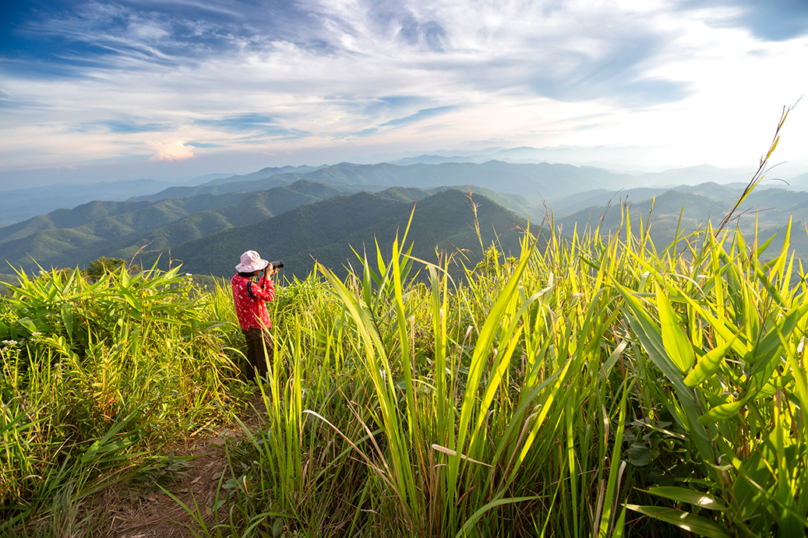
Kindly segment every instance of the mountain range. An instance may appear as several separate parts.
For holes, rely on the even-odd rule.
[[[101,256],[130,259],[139,251],[142,258],[156,259],[160,255],[170,258],[178,246],[232,228],[256,223],[298,207],[341,195],[355,194],[356,190],[336,187],[303,179],[293,183],[257,192],[195,195],[184,198],[171,198],[158,201],[91,202],[69,210],[59,210],[18,223],[0,229],[0,256],[15,267],[36,271],[38,264],[44,268],[83,265]],[[470,186],[471,191],[487,197],[486,203],[502,206],[536,222],[543,216],[543,207],[537,202],[519,195],[508,195]],[[440,187],[428,190],[398,187],[385,190],[384,198],[410,203],[437,193],[456,188]]]
[[[52,184],[47,186],[0,191],[0,225],[8,225],[59,209],[68,209],[92,201],[124,201],[144,196],[146,200],[149,194],[168,190],[180,184],[186,187],[191,187],[201,184],[213,184],[222,178],[229,182],[233,175],[214,173],[191,179],[174,181],[146,179],[113,181],[82,184]],[[311,170],[315,167],[288,167],[265,169],[256,173],[263,176],[266,172],[279,173]],[[254,179],[252,174],[247,174],[247,180]]]
[[[229,273],[231,250],[240,252],[258,245],[287,258],[294,269],[287,273],[299,276],[313,266],[312,256],[340,268],[353,256],[349,244],[357,248],[375,237],[381,241],[392,241],[394,230],[406,223],[405,217],[417,201],[416,216],[411,237],[421,255],[432,255],[437,244],[442,249],[481,253],[477,238],[468,236],[471,215],[467,189],[482,212],[492,213],[488,228],[494,227],[501,240],[508,241],[508,230],[543,224],[553,210],[555,223],[570,231],[575,225],[600,224],[602,232],[616,231],[620,224],[620,203],[630,208],[632,215],[648,215],[654,206],[652,236],[659,244],[673,240],[681,213],[681,232],[702,227],[708,217],[716,224],[730,208],[746,184],[725,182],[734,176],[708,166],[657,174],[640,188],[632,176],[592,167],[508,162],[360,165],[343,163],[334,166],[266,168],[247,175],[200,177],[194,185],[174,186],[120,201],[94,201],[0,226],[0,257],[14,266],[36,271],[38,264],[44,267],[82,266],[101,256],[137,258],[144,264],[182,260],[187,270],[217,273],[218,276]],[[742,209],[751,211],[738,221],[747,232],[756,218],[763,232],[773,234],[792,216],[797,221],[808,217],[808,193],[798,190],[804,185],[808,188],[808,174],[790,180],[790,184],[770,182],[749,196]],[[725,184],[714,181],[693,185],[688,183],[700,174],[711,174]],[[808,259],[808,241],[793,240],[799,255]],[[141,183],[119,185],[117,192],[145,188]],[[495,237],[493,229],[484,228],[486,242]],[[671,187],[666,184],[680,179],[684,183]]]
[[[500,161],[490,161],[479,164],[472,163],[416,164],[402,166],[386,163],[367,165],[344,163],[304,171],[278,172],[274,169],[266,169],[247,176],[237,176],[193,187],[173,187],[154,194],[136,197],[132,200],[160,200],[172,197],[184,197],[202,194],[222,194],[230,192],[252,192],[289,184],[302,178],[335,186],[376,191],[395,186],[429,189],[441,186],[456,186],[473,185],[503,193],[517,194],[538,199],[553,200],[576,193],[596,188],[617,185],[633,184],[633,176],[590,167],[578,167],[560,164],[513,164]]]

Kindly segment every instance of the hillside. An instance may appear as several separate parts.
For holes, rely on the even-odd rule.
[[[110,256],[129,259],[140,249],[145,246],[149,251],[159,251],[231,228],[250,224],[285,212],[296,207],[346,193],[345,190],[306,180],[301,180],[288,186],[283,186],[248,194],[240,201],[214,210],[202,211],[190,215],[135,239],[125,246],[119,246]]]
[[[0,233],[13,232],[0,242],[0,257],[15,266],[31,270],[36,268],[35,262],[44,267],[59,267],[83,265],[101,256],[108,256],[112,253],[131,256],[141,247],[151,242],[163,248],[225,229],[267,218],[302,204],[310,203],[343,191],[311,182],[303,182],[293,186],[256,194],[234,193],[219,195],[203,194],[185,198],[174,198],[153,202],[92,202],[71,210],[58,211],[53,214],[3,228]],[[51,227],[34,231],[38,227]]]
[[[351,247],[361,252],[363,244],[371,246],[376,239],[383,249],[390,247],[397,229],[403,233],[413,207],[411,202],[388,198],[389,192],[375,193],[362,192],[349,196],[341,196],[299,207],[282,215],[250,225],[231,229],[175,247],[171,252],[173,262],[182,262],[184,271],[217,276],[231,276],[241,253],[248,249],[256,250],[267,259],[281,259],[285,262],[284,275],[303,277],[309,273],[316,260],[344,275],[344,264],[356,262]],[[480,245],[473,229],[474,217],[466,195],[456,190],[446,190],[418,201],[408,241],[414,242],[413,256],[434,262],[436,248],[450,252],[467,248],[471,265],[480,259]],[[483,241],[486,246],[498,236],[505,253],[517,251],[520,235],[513,227],[526,225],[526,220],[482,196],[474,196],[474,202],[480,204],[478,211]],[[156,252],[142,258],[142,263],[149,264],[156,258]]]
[[[544,204],[538,199],[511,193],[502,193],[474,185],[464,186],[438,187],[433,189],[429,189],[429,193],[435,193],[450,189],[466,192],[469,190],[476,195],[480,195],[517,214],[525,218],[530,219],[531,224],[539,224],[543,219],[546,212]]]
[[[146,179],[81,184],[58,184],[32,188],[27,188],[4,191],[0,195],[0,223],[11,224],[61,208],[71,208],[92,200],[116,200],[120,201],[151,192],[169,187],[172,182]]]
[[[350,189],[302,179],[290,184],[250,193],[200,194],[183,198],[171,198],[159,201],[91,202],[70,210],[62,209],[0,229],[0,256],[15,266],[31,270],[37,269],[34,261],[44,267],[82,266],[101,256],[129,259],[144,247],[146,256],[235,227],[248,225],[285,212],[296,207],[339,195],[352,193]],[[543,205],[522,195],[497,193],[488,189],[473,186],[468,188],[491,199],[505,208],[539,223],[543,215]],[[379,195],[384,198],[409,203],[449,189],[467,192],[466,186],[443,186],[428,191],[413,187],[391,187]]]
[[[73,209],[59,209],[45,215],[39,215],[27,220],[0,229],[0,244],[28,237],[40,231],[56,230],[80,227],[107,218],[111,218],[137,226],[135,222],[141,214],[156,219],[160,222],[227,205],[244,198],[246,193],[231,193],[226,196],[203,195],[181,199],[166,200],[155,203],[147,201],[128,201],[124,202],[104,201],[93,201],[78,206]]]

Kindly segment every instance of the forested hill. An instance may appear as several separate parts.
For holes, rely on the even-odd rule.
[[[154,249],[165,248],[229,228],[260,220],[283,212],[303,204],[308,204],[346,191],[309,181],[303,181],[294,184],[256,193],[231,193],[217,196],[206,194],[183,198],[173,198],[155,202],[91,202],[70,210],[60,210],[0,229],[0,259],[27,270],[36,270],[37,263],[46,268],[84,265],[100,256],[125,255],[129,258],[145,244]]]
[[[357,264],[351,246],[361,253],[365,244],[375,253],[374,241],[378,241],[383,250],[389,249],[397,232],[403,235],[414,204],[402,199],[400,189],[378,193],[362,192],[349,196],[341,196],[297,208],[282,215],[247,226],[238,227],[178,246],[171,251],[172,262],[183,264],[183,270],[193,273],[227,277],[231,276],[242,252],[249,249],[256,250],[267,259],[285,261],[284,275],[303,278],[312,270],[315,260],[343,275],[348,263]],[[414,244],[412,255],[428,261],[436,261],[436,249],[452,253],[462,250],[469,259],[465,262],[473,266],[481,259],[481,247],[474,228],[474,216],[467,195],[457,190],[447,190],[417,201],[408,240]],[[482,196],[473,196],[474,203],[479,204],[478,215],[483,244],[487,247],[497,238],[505,254],[519,252],[520,228],[527,226],[526,220]],[[147,265],[154,260],[154,252],[141,261]],[[163,256],[161,263],[167,264],[167,256]]]
[[[301,180],[290,185],[247,194],[237,202],[217,209],[195,213],[152,231],[132,241],[128,245],[113,252],[113,256],[129,259],[143,247],[149,250],[164,250],[191,240],[198,239],[233,227],[245,225],[278,215],[301,205],[312,203],[342,194],[350,193],[351,191],[306,180]]]

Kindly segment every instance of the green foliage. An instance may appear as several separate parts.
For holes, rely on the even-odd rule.
[[[168,443],[221,418],[221,408],[233,402],[229,387],[236,369],[230,359],[234,327],[218,320],[233,319],[227,302],[220,297],[195,294],[188,278],[174,270],[166,273],[152,270],[130,275],[123,265],[114,272],[106,271],[91,282],[77,270],[46,273],[32,279],[21,272],[10,296],[0,300],[0,371],[0,502],[6,513],[0,534],[43,509],[48,511],[50,502],[66,493],[73,504],[106,486],[126,478],[145,457],[160,453]]]
[[[97,280],[108,273],[115,273],[124,268],[131,276],[141,271],[140,267],[135,264],[130,265],[124,259],[101,257],[94,261],[89,263],[87,268],[82,272],[85,277],[92,280]]]
[[[345,535],[341,522],[351,521],[348,535],[491,536],[591,536],[673,534],[675,525],[701,536],[800,536],[805,526],[808,449],[803,411],[808,383],[799,363],[808,317],[808,287],[790,285],[793,267],[786,250],[766,265],[737,232],[714,240],[710,230],[688,239],[690,246],[684,255],[656,249],[648,235],[605,238],[590,232],[566,238],[554,234],[542,249],[526,242],[516,265],[497,263],[498,250],[487,249],[489,263],[453,284],[445,264],[421,266],[403,246],[409,239],[414,219],[403,239],[393,240],[392,257],[360,255],[356,273],[343,281],[322,266],[331,293],[312,279],[291,285],[305,287],[291,317],[288,302],[276,315],[276,350],[285,356],[292,373],[276,368],[265,400],[274,422],[239,450],[233,478],[251,484],[250,490],[232,494],[246,521],[264,529],[282,515],[289,532]],[[419,267],[429,275],[426,284],[411,280]],[[274,517],[258,511],[271,500]]]
[[[482,260],[477,263],[474,270],[474,274],[480,274],[489,276],[498,272],[500,265],[505,264],[512,268],[516,265],[518,260],[512,256],[505,257],[501,263],[500,260],[501,256],[496,246],[492,244],[485,252]]]
[[[413,217],[402,236],[394,237],[388,258],[379,247],[354,257],[356,271],[341,279],[328,269],[280,288],[272,308],[276,360],[263,391],[269,421],[265,429],[246,432],[246,441],[233,449],[229,474],[221,482],[236,515],[224,526],[204,528],[244,535],[257,531],[318,536],[416,535],[591,536],[668,534],[676,526],[704,536],[797,535],[805,527],[808,445],[803,409],[808,403],[808,381],[800,364],[808,321],[808,285],[791,286],[794,265],[785,249],[769,263],[737,233],[714,238],[710,230],[689,238],[688,252],[656,251],[648,234],[605,238],[588,231],[568,237],[551,234],[545,244],[525,235],[517,263],[503,263],[498,248],[487,247],[484,270],[468,267],[464,279],[451,277],[452,259],[425,265],[414,258],[411,235],[418,218]],[[69,483],[76,503],[138,462],[159,470],[162,460],[142,460],[142,453],[157,454],[169,439],[216,416],[214,402],[232,410],[226,377],[235,373],[227,357],[236,333],[227,287],[193,294],[179,272],[132,275],[120,270],[90,285],[76,271],[20,280],[0,319],[4,344],[4,444],[5,494],[20,514],[48,507],[35,498],[57,498]],[[209,387],[191,396],[178,386]],[[197,515],[208,508],[187,507]]]

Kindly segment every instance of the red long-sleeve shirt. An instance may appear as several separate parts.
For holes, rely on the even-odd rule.
[[[241,329],[247,330],[253,328],[271,328],[271,323],[265,302],[274,300],[274,283],[263,275],[257,284],[248,279],[237,274],[231,278],[232,289],[235,307]],[[254,298],[249,293],[247,286],[251,286]]]

